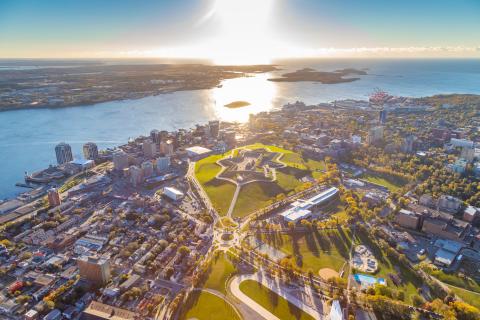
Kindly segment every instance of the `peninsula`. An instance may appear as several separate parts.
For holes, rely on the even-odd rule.
[[[345,78],[346,76],[359,75],[367,75],[367,72],[364,70],[349,68],[338,70],[331,72],[321,71],[317,71],[311,68],[304,68],[291,73],[287,73],[283,74],[281,78],[274,78],[268,79],[269,81],[280,82],[298,82],[302,81],[319,82],[325,84],[332,84],[348,82],[359,80],[360,78],[356,77],[352,78],[352,77]]]
[[[51,67],[27,69],[0,70],[0,111],[31,108],[54,108],[84,105],[117,100],[132,99],[178,91],[189,90],[209,89],[220,85],[222,80],[242,77],[251,74],[268,72],[278,70],[274,65],[221,66],[194,64],[168,64],[112,65],[100,63],[96,64],[73,65],[66,67]]]

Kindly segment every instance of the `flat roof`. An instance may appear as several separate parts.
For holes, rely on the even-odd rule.
[[[440,249],[436,252],[435,257],[435,261],[437,261],[444,264],[449,265],[452,263],[456,255],[455,253],[450,252],[443,249]]]
[[[164,191],[168,191],[177,195],[183,195],[183,192],[180,191],[172,187],[166,187],[165,186]]]
[[[88,307],[82,313],[95,316],[101,318],[113,320],[135,320],[135,313],[128,310],[115,307],[95,301],[92,301]]]
[[[309,209],[316,205],[320,204],[326,200],[327,200],[333,196],[338,193],[339,189],[332,187],[308,199],[304,200],[300,199],[292,203],[290,207],[279,215],[283,216],[287,220],[292,221],[296,221],[304,217],[308,217],[311,213]]]
[[[208,153],[212,152],[210,151],[212,150],[199,146],[195,146],[184,149],[187,151],[187,152],[197,154],[195,155],[200,155]]]
[[[7,213],[10,211],[12,211],[18,208],[24,204],[23,202],[16,199],[12,199],[0,204],[0,214]]]
[[[286,220],[293,221],[297,221],[300,219],[308,217],[311,213],[311,211],[306,209],[295,209],[295,208],[282,213],[282,215]]]

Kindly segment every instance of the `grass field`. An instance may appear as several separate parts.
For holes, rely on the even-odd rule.
[[[221,155],[213,155],[197,162],[195,168],[195,174],[197,179],[203,187],[213,205],[220,215],[225,215],[228,211],[236,187],[234,184],[224,181],[216,179],[216,175],[221,171],[221,167],[215,163],[227,155],[226,153]]]
[[[395,192],[406,184],[406,182],[399,178],[371,172],[368,172],[363,174],[360,178],[367,181],[384,187],[393,192]]]
[[[217,320],[224,319],[236,319],[240,320],[234,310],[227,302],[211,293],[203,291],[199,292],[198,291],[193,293],[186,306],[187,312],[181,319]],[[225,295],[226,295],[226,282],[230,276],[235,272],[236,268],[228,258],[227,253],[222,252],[217,256],[215,256],[210,267],[207,272],[206,279],[203,284],[202,288],[215,290]]]
[[[214,258],[211,268],[209,269],[207,279],[203,286],[206,288],[213,289],[218,291],[226,295],[225,284],[229,277],[234,273],[236,269],[235,267],[224,252],[221,252],[219,256]]]
[[[236,205],[233,212],[233,217],[244,217],[253,212],[266,206],[272,202],[278,194],[282,193],[286,195],[293,193],[297,187],[301,186],[304,182],[300,181],[303,177],[310,176],[314,178],[320,177],[325,169],[324,162],[302,157],[302,155],[279,147],[266,145],[259,143],[250,145],[233,150],[233,156],[238,155],[238,150],[243,149],[259,149],[264,148],[279,154],[274,161],[280,161],[286,164],[288,167],[277,169],[277,182],[254,182],[243,186],[239,194]],[[220,172],[221,168],[216,162],[226,156],[231,154],[231,151],[221,155],[213,155],[201,160],[196,163],[195,172],[197,179],[201,183],[215,208],[222,216],[227,213],[235,191],[235,186],[231,183],[216,179],[216,175]]]
[[[327,231],[316,231],[306,234],[297,234],[292,237],[288,235],[267,236],[263,236],[262,241],[276,248],[289,255],[293,256],[298,266],[305,272],[311,269],[316,275],[320,269],[326,268],[330,268],[338,272],[348,259],[348,252],[351,242],[351,234],[350,230],[329,230]]]
[[[208,320],[222,320],[226,319],[241,320],[238,316],[236,312],[231,305],[224,300],[208,292],[203,291],[201,292],[193,292],[190,299],[187,303],[186,310],[188,307],[188,311],[179,319],[183,319],[187,320],[189,319]]]
[[[309,320],[314,318],[305,312],[270,290],[254,280],[245,280],[240,285],[240,290],[255,301],[280,319],[286,319]]]
[[[459,288],[458,288],[448,285],[451,290],[458,296],[467,303],[480,309],[480,293],[475,294],[475,293]]]
[[[248,215],[256,210],[269,205],[278,193],[282,193],[283,189],[279,188],[277,184],[268,182],[255,182],[246,185],[241,188],[236,204],[233,211],[233,217],[244,217]]]

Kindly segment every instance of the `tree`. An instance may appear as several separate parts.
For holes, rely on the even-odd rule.
[[[184,256],[185,256],[190,253],[191,250],[187,247],[183,245],[178,249],[178,250],[181,255]]]
[[[458,319],[471,320],[476,320],[480,319],[480,311],[479,309],[464,302],[458,301],[454,301],[451,305],[455,311]]]
[[[412,297],[412,301],[413,305],[417,307],[421,307],[424,303],[425,302],[423,298],[421,296],[417,295],[413,295]]]

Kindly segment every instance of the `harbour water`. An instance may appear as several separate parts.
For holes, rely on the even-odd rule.
[[[74,156],[80,157],[82,144],[89,141],[97,143],[101,148],[113,147],[127,142],[128,138],[148,134],[151,129],[173,130],[180,128],[189,128],[212,119],[218,119],[228,121],[246,121],[249,114],[276,108],[288,102],[299,100],[309,104],[344,99],[366,99],[375,88],[380,88],[392,94],[417,97],[437,94],[460,93],[469,93],[480,94],[480,60],[380,60],[366,59],[358,60],[337,59],[278,61],[280,70],[272,74],[263,74],[252,77],[232,79],[224,81],[221,87],[208,90],[185,91],[133,100],[108,102],[95,105],[54,109],[23,110],[0,112],[0,199],[11,197],[23,190],[15,187],[15,183],[22,181],[25,170],[31,172],[55,163],[54,146],[59,142],[64,141],[72,145]],[[368,74],[357,81],[345,83],[328,85],[306,82],[287,83],[271,82],[267,78],[306,67],[327,71],[346,68],[368,69]],[[248,101],[251,105],[243,108],[233,109],[225,108],[224,105],[237,100]]]

